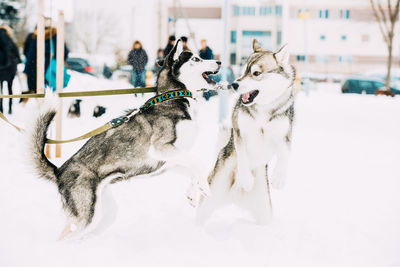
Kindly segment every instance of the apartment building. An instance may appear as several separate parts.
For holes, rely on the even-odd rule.
[[[260,39],[264,47],[273,50],[288,42],[292,55],[291,60],[297,67],[299,71],[323,73],[336,73],[347,74],[386,68],[387,54],[386,46],[374,16],[368,0],[339,1],[325,0],[310,0],[304,1],[288,0],[286,1],[261,1],[255,2],[251,5],[242,1],[232,2],[231,13],[231,63],[241,64],[251,51],[250,44],[254,37]],[[399,41],[400,35],[396,35],[394,42],[394,66],[399,66],[400,61],[399,52],[400,45]]]
[[[387,50],[378,26],[373,15],[369,0],[229,0],[228,20],[229,42],[229,58],[231,64],[242,64],[251,51],[252,38],[257,38],[265,48],[275,50],[287,42],[292,55],[291,60],[301,72],[336,73],[347,74],[385,68],[387,59]],[[189,47],[194,51],[198,51],[200,39],[207,39],[217,58],[223,53],[224,47],[223,0],[140,0],[128,2],[121,0],[115,0],[112,6],[109,1],[101,1],[97,4],[103,12],[111,12],[116,34],[110,39],[113,43],[104,45],[99,52],[110,53],[118,47],[127,53],[133,41],[137,39],[141,41],[148,52],[151,62],[155,57],[157,49],[166,45],[169,34],[175,33],[177,37],[189,36]],[[394,67],[399,66],[400,33],[394,39]],[[91,4],[97,1],[76,2],[76,10],[91,9]],[[103,33],[102,29],[97,29],[97,36]],[[77,25],[76,29],[83,27]]]

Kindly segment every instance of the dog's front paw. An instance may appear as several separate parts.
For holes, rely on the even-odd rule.
[[[211,195],[209,184],[206,182],[204,183],[196,182],[192,184],[191,184],[188,190],[186,195],[188,200],[189,200],[190,205],[194,207],[198,207],[197,206],[201,197],[202,196],[207,197]]]
[[[198,189],[200,192],[200,194],[206,197],[210,196],[211,195],[210,186],[207,181],[203,182],[198,182],[197,185]]]
[[[254,183],[254,179],[253,177],[249,177],[249,178],[243,180],[243,179],[236,180],[233,186],[233,189],[237,191],[242,191],[249,192],[253,189]]]
[[[239,170],[238,171],[235,181],[233,185],[233,188],[238,191],[242,191],[249,192],[251,191],[254,185],[254,178],[252,174],[249,171]]]
[[[190,205],[195,208],[198,206],[200,198],[200,193],[198,189],[193,186],[191,186],[188,190],[186,194],[186,196],[188,200]]]
[[[277,174],[272,176],[270,181],[273,188],[276,189],[283,189],[285,185],[286,181],[286,176]]]

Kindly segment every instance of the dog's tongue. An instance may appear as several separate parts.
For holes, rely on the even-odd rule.
[[[242,95],[242,101],[243,103],[247,103],[248,102],[250,98],[251,92],[249,92]]]

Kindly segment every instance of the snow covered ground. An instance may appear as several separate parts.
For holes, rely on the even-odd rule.
[[[118,205],[118,213],[115,223],[102,234],[79,241],[56,242],[56,239],[64,226],[65,220],[56,186],[34,175],[26,166],[26,154],[22,136],[0,121],[0,266],[209,266],[393,266],[400,266],[400,116],[400,97],[391,98],[362,95],[341,95],[335,86],[324,87],[311,91],[309,96],[299,93],[296,105],[297,116],[289,176],[286,187],[280,191],[273,191],[274,219],[268,226],[255,225],[248,214],[234,207],[228,207],[217,212],[204,227],[197,226],[194,219],[195,212],[186,201],[185,194],[188,183],[188,178],[171,171],[153,178],[121,182],[110,187]],[[73,137],[104,123],[129,106],[137,107],[146,99],[129,96],[93,98],[83,103],[82,117],[78,119],[64,118],[64,138]],[[210,141],[199,150],[205,158],[212,158],[216,134],[218,102],[215,97],[200,121],[209,131],[202,131]],[[94,88],[122,88],[129,85],[102,80],[96,81],[81,77],[71,81],[70,90]],[[33,100],[25,107],[15,104],[15,114],[9,117],[17,124],[24,125],[35,108]],[[98,103],[109,106],[106,116],[95,119],[91,117],[92,107]],[[63,159],[53,161],[60,164],[84,143],[63,145]],[[64,113],[71,100],[66,100],[64,106]]]

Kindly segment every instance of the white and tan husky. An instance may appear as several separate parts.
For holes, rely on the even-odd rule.
[[[252,46],[254,51],[248,60],[244,74],[231,85],[240,95],[232,113],[232,127],[229,140],[219,153],[215,166],[208,179],[210,185],[211,195],[202,199],[198,209],[198,218],[201,222],[208,218],[217,207],[228,204],[234,203],[250,211],[258,222],[262,224],[268,222],[272,214],[272,208],[269,190],[269,181],[267,175],[267,169],[273,158],[277,157],[276,165],[270,180],[273,187],[280,188],[284,185],[285,181],[294,115],[294,98],[295,68],[289,64],[289,55],[285,46],[276,52],[267,51],[262,49],[255,39]]]

